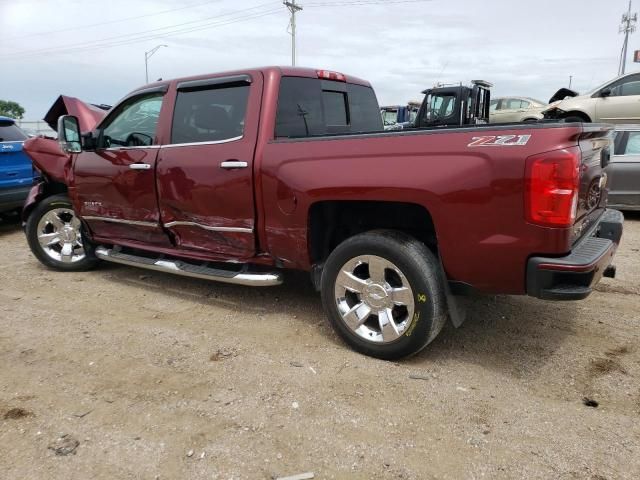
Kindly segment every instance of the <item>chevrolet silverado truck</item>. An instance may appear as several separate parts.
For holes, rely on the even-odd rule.
[[[335,72],[300,68],[270,67],[157,82],[134,91],[123,99],[91,130],[83,132],[76,117],[64,114],[58,120],[58,141],[31,138],[24,147],[42,174],[42,181],[32,189],[23,211],[27,241],[34,255],[46,266],[61,271],[82,271],[107,261],[186,276],[251,286],[280,285],[285,269],[307,270],[321,295],[326,315],[335,330],[354,350],[391,360],[418,352],[436,337],[449,317],[457,325],[464,318],[459,296],[472,293],[527,295],[552,300],[584,299],[603,275],[614,276],[612,260],[622,234],[623,215],[606,207],[606,166],[610,158],[611,128],[603,125],[562,123],[464,126],[384,132],[375,94],[368,82]]]

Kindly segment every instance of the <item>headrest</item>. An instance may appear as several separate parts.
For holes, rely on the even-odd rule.
[[[197,109],[194,114],[194,125],[198,128],[206,130],[223,130],[229,127],[230,120],[229,115],[224,108],[216,105],[204,105]]]

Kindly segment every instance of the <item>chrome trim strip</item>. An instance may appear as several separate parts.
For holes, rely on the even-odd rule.
[[[157,227],[160,226],[156,223],[152,222],[136,221],[106,217],[96,216],[82,216],[81,218],[85,220],[91,220],[125,224],[140,226],[153,227]]]
[[[273,286],[282,284],[283,280],[281,273],[277,271],[269,272],[239,272],[232,277],[218,276],[214,274],[200,273],[184,270],[181,266],[182,262],[169,260],[156,260],[151,263],[146,263],[150,260],[144,258],[145,261],[137,262],[131,259],[132,255],[127,255],[128,258],[121,258],[112,255],[113,251],[103,246],[98,246],[95,250],[95,254],[98,258],[115,263],[184,276],[189,277],[210,280],[214,280],[227,283],[249,286]],[[202,272],[207,272],[205,268]]]
[[[253,228],[231,227],[218,227],[208,226],[200,224],[194,222],[184,221],[173,221],[162,225],[166,228],[171,228],[177,226],[192,226],[201,228],[210,231],[224,232],[231,233],[253,233]]]
[[[152,145],[148,146],[124,146],[112,147],[100,149],[96,149],[97,152],[104,151],[123,151],[130,150],[147,149],[154,150],[159,149],[162,147],[159,145]]]
[[[186,146],[211,145],[222,144],[228,143],[236,141],[243,139],[243,135],[239,135],[241,136],[234,137],[227,139],[215,141],[195,142],[188,143],[168,144],[162,145],[159,147],[160,149],[169,148],[181,147]]]

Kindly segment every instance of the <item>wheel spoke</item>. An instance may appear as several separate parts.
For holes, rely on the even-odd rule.
[[[368,265],[369,267],[369,274],[370,278],[373,282],[378,284],[382,284],[386,282],[385,277],[385,271],[386,265],[382,259],[378,257],[369,257]]]
[[[73,256],[73,243],[69,242],[65,242],[60,253],[61,257],[61,261],[65,263],[69,263],[72,262]]]
[[[406,287],[400,287],[398,288],[393,288],[391,291],[393,302],[396,305],[400,305],[407,306],[412,305],[414,300],[413,297],[413,293],[411,289]]]
[[[46,216],[46,221],[51,224],[53,225],[56,230],[60,230],[65,227],[63,226],[65,225],[58,215],[56,211],[50,211]]]
[[[75,229],[73,230],[79,231],[81,227],[81,223],[78,217],[74,215],[73,215],[70,221],[71,226]]]
[[[392,313],[392,309],[385,309],[378,312],[379,325],[383,339],[386,342],[392,341],[399,338],[400,334],[396,325],[393,319]]]
[[[371,314],[371,309],[365,304],[361,302],[357,304],[348,311],[342,315],[344,320],[350,328],[355,329],[359,328],[363,324],[364,324]]]
[[[48,247],[55,244],[60,242],[59,234],[57,231],[52,233],[43,233],[38,235],[38,240],[41,246]]]
[[[363,290],[367,283],[366,281],[359,278],[347,271],[341,270],[336,279],[336,284],[341,286],[350,291],[356,293],[362,293]]]

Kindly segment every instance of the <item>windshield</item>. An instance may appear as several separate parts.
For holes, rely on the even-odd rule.
[[[396,123],[397,123],[397,111],[391,110],[385,110],[382,112],[382,116],[384,125],[392,125]]]

